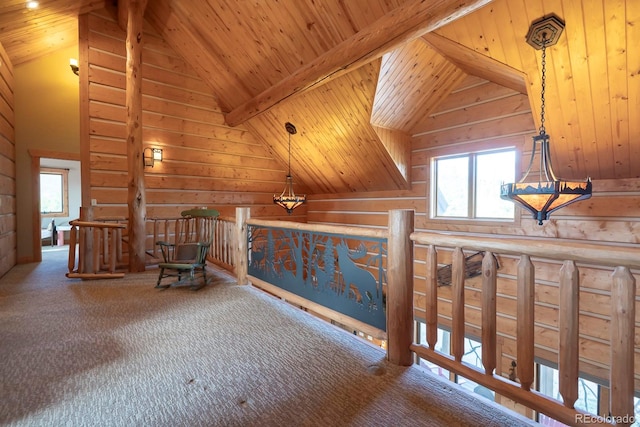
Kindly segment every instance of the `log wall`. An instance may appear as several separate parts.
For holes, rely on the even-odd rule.
[[[523,95],[485,81],[469,77],[441,105],[439,109],[428,118],[432,123],[430,132],[412,137],[411,176],[411,189],[406,191],[349,194],[311,195],[308,204],[308,223],[319,223],[386,227],[388,211],[392,209],[415,209],[415,231],[446,230],[488,237],[533,236],[550,245],[565,240],[606,243],[617,246],[637,247],[640,240],[640,179],[594,181],[592,198],[557,211],[541,226],[521,209],[516,209],[517,217],[513,223],[489,221],[444,221],[430,218],[429,205],[430,164],[432,157],[509,146],[513,146],[522,153],[522,168],[527,166],[531,148],[531,136],[536,133],[528,101]],[[610,310],[610,271],[597,268],[581,268],[578,264],[580,280],[580,371],[605,383],[608,377]],[[558,331],[559,271],[563,264],[559,262],[535,263],[536,287],[535,324],[536,356],[552,363],[557,363]],[[497,308],[498,312],[498,329],[503,355],[497,370],[506,376],[516,352],[516,272],[518,259],[504,256],[499,259]],[[465,292],[466,333],[480,338],[481,277],[466,280]],[[424,321],[426,314],[426,247],[417,245],[415,249],[414,288],[415,318]],[[442,286],[437,289],[441,315],[438,322],[443,326],[451,327],[447,312],[451,310],[452,287]],[[636,335],[636,390],[640,388],[640,340]],[[451,252],[439,254],[438,264],[451,264]],[[640,326],[640,315],[636,315],[636,327]],[[640,279],[636,271],[636,282]]]
[[[16,166],[15,135],[14,128],[15,124],[14,109],[14,90],[13,67],[6,52],[0,43],[0,278],[16,264],[17,250],[16,191]]]
[[[223,215],[234,216],[236,206],[251,206],[257,216],[279,216],[284,212],[272,202],[273,193],[281,193],[287,172],[244,127],[226,127],[223,115],[211,90],[189,65],[158,34],[151,26],[145,23],[142,62],[143,148],[162,148],[163,161],[145,169],[147,217],[176,217],[184,210],[205,206],[217,209]],[[127,181],[125,85],[125,32],[118,27],[115,11],[105,10],[88,14],[86,26],[80,26],[80,40],[87,43],[86,55],[89,70],[88,117],[90,179],[88,199],[94,204],[94,217],[127,217]],[[304,218],[305,207],[295,210],[296,217]]]

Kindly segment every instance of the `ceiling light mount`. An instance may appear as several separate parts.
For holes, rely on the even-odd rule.
[[[526,37],[526,42],[537,50],[557,44],[565,26],[564,22],[561,19],[554,15],[550,15],[542,18],[532,23]]]

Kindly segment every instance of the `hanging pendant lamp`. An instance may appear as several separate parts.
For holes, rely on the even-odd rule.
[[[290,215],[295,208],[306,202],[306,195],[295,195],[293,188],[293,180],[291,174],[291,170],[290,166],[291,162],[291,135],[296,134],[297,131],[294,125],[289,122],[285,123],[285,128],[289,134],[289,140],[288,153],[289,157],[288,164],[288,173],[286,179],[285,187],[282,193],[278,196],[274,195],[273,198],[274,203],[286,209],[287,213]]]
[[[590,198],[592,193],[592,184],[589,177],[584,181],[568,181],[556,177],[552,169],[549,144],[550,138],[545,129],[546,50],[547,46],[555,45],[564,28],[564,24],[558,17],[552,16],[537,21],[533,23],[527,35],[527,42],[535,48],[542,50],[541,120],[539,134],[533,137],[533,145],[531,157],[527,170],[520,182],[501,184],[501,198],[507,200],[518,202],[531,213],[541,226],[544,220],[548,220],[551,213],[572,203]],[[528,179],[533,165],[538,143],[540,149],[538,178],[537,182]]]

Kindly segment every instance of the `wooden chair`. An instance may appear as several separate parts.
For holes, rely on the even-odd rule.
[[[155,288],[165,288],[187,284],[194,290],[198,290],[207,284],[206,270],[206,257],[210,246],[210,242],[192,242],[173,244],[162,241],[155,243],[160,246],[164,262],[158,264],[160,271],[157,283]],[[176,281],[166,284],[161,284],[162,280],[169,277],[177,277]]]
[[[158,264],[160,271],[156,288],[165,288],[174,285],[188,284],[192,289],[197,290],[207,284],[206,271],[206,258],[214,236],[215,224],[219,213],[216,209],[196,208],[181,212],[181,218],[176,222],[175,243],[170,243],[166,241],[159,241],[155,243],[161,248],[163,262]],[[161,284],[162,280],[168,277],[176,277],[177,281],[165,285]]]

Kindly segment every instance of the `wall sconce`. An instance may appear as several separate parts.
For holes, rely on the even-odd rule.
[[[163,150],[158,148],[148,148],[150,147],[144,149],[143,154],[144,167],[154,167],[155,162],[162,162],[163,158]]]
[[[78,60],[74,58],[70,58],[69,64],[70,62],[70,67],[73,73],[78,76],[79,75],[79,71]]]

